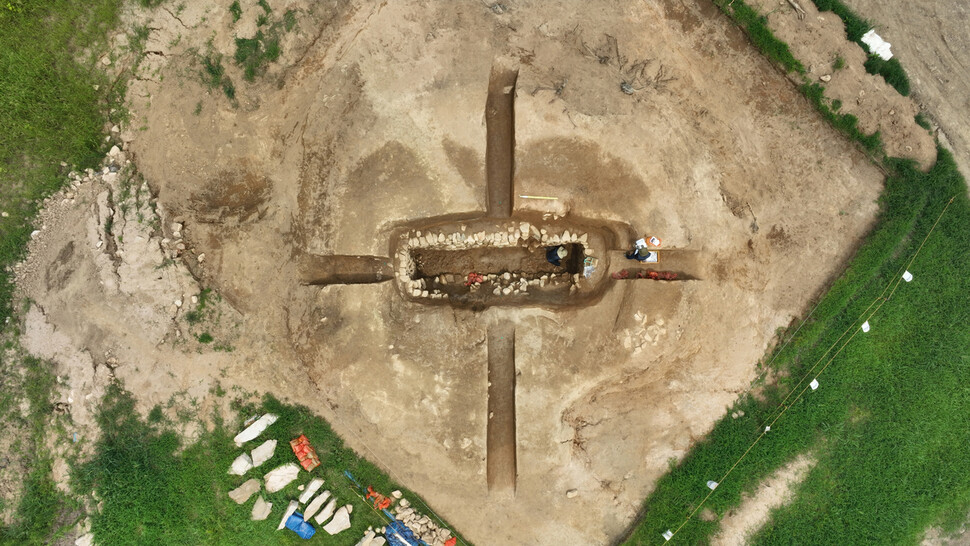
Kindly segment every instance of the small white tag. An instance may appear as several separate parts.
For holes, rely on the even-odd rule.
[[[817,389],[819,387],[819,383],[817,379],[813,379],[811,383],[810,382],[810,386],[813,391]]]
[[[867,321],[862,324],[861,328],[863,332],[869,332],[870,330],[870,325],[868,321]]]
[[[673,536],[673,532],[669,529],[662,533],[663,538],[664,536],[665,541],[669,541]]]
[[[908,282],[912,281],[913,277],[913,275],[907,270],[903,272],[902,278],[907,282]]]
[[[717,485],[718,487],[718,482],[710,480],[707,483],[707,487],[712,490],[716,489]]]
[[[770,432],[771,429],[770,426],[766,426],[765,429],[765,433]]]

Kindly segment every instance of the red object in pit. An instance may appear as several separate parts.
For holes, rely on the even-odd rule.
[[[320,465],[320,460],[315,450],[304,435],[301,435],[297,438],[290,441],[291,448],[298,459],[301,465],[306,471],[310,471]]]

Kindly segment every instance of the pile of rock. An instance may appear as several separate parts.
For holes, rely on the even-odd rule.
[[[462,225],[450,231],[424,232],[417,230],[402,234],[396,257],[397,264],[395,273],[396,279],[402,284],[404,293],[416,298],[449,299],[448,291],[441,289],[446,285],[465,281],[454,275],[441,275],[432,279],[414,279],[417,269],[412,251],[418,249],[443,250],[460,250],[487,247],[508,247],[521,246],[533,251],[546,246],[575,243],[583,246],[585,255],[590,256],[596,254],[590,246],[588,233],[571,232],[568,228],[560,233],[551,226],[543,227],[526,222],[510,222],[504,226],[504,231],[466,233],[466,226]],[[545,287],[547,283],[553,284],[560,280],[570,284],[570,293],[578,289],[579,275],[526,275],[505,273],[501,276],[492,274],[487,276],[486,280],[495,296],[508,296],[526,293],[530,287]],[[483,283],[476,283],[470,286],[471,291],[477,291]]]
[[[401,499],[399,503],[393,508],[393,512],[397,518],[410,528],[417,537],[431,546],[444,546],[445,542],[451,538],[451,532],[447,529],[439,527],[431,518],[418,512],[412,507],[407,499]]]
[[[506,247],[521,246],[526,247],[533,243],[537,246],[547,246],[572,243],[588,245],[588,233],[571,232],[567,229],[560,233],[552,227],[535,226],[527,222],[509,222],[503,231],[487,232],[483,230],[470,234],[466,233],[466,226],[461,226],[458,230],[449,233],[413,231],[407,234],[405,244],[401,245],[403,251],[416,248],[442,250],[459,250],[484,247]],[[409,263],[405,260],[399,265],[404,265],[407,273]]]

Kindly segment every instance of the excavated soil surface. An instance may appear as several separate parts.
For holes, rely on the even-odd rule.
[[[259,5],[242,1],[243,18],[235,24],[226,2],[191,2],[177,16],[166,10],[131,13],[128,21],[149,28],[148,55],[130,89],[133,126],[120,134],[136,166],[156,191],[160,221],[146,228],[129,211],[116,251],[102,249],[106,194],[87,189],[45,224],[24,270],[24,290],[35,304],[26,328],[29,345],[60,363],[78,401],[97,391],[103,362],[138,395],[142,411],[182,390],[207,408],[215,382],[307,404],[332,422],[347,443],[417,491],[471,540],[481,544],[607,544],[624,532],[657,479],[701,437],[755,376],[755,366],[780,329],[804,311],[849,258],[875,217],[882,176],[855,148],[847,144],[710,3],[546,2],[314,2],[270,0],[274,15],[296,9],[297,26],[281,39],[282,56],[251,84],[232,62],[235,37],[255,34]],[[441,215],[485,215],[486,101],[493,66],[517,70],[514,111],[514,211],[622,222],[692,256],[695,280],[617,282],[585,307],[492,307],[483,312],[405,300],[391,283],[313,286],[301,284],[300,260],[305,255],[390,256],[390,235],[400,226]],[[514,497],[488,493],[489,324],[514,328]],[[209,47],[221,54],[236,88],[236,104],[200,83],[197,54]],[[202,286],[222,298],[200,324],[185,319]],[[157,250],[176,241],[186,247],[173,265]],[[193,340],[202,330],[216,338],[207,346]],[[97,430],[76,413],[82,434]],[[557,200],[524,200],[517,195],[550,196]]]
[[[454,274],[464,277],[473,272],[480,274],[514,272],[531,275],[575,273],[581,272],[584,254],[581,245],[575,244],[562,245],[567,249],[567,257],[557,266],[547,260],[545,246],[532,251],[523,247],[489,248],[479,248],[457,251],[423,249],[412,251],[417,267],[416,278],[425,278],[445,274]]]

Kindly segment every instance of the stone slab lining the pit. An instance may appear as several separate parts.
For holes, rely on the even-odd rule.
[[[514,217],[507,219],[484,218],[462,221],[449,221],[401,228],[392,234],[391,241],[395,284],[404,298],[427,304],[447,304],[464,307],[503,305],[515,306],[532,305],[544,306],[587,305],[599,299],[608,284],[609,250],[615,247],[616,233],[613,229],[574,219],[554,219]],[[482,270],[445,272],[429,277],[421,275],[414,256],[419,252],[433,250],[459,253],[487,249],[501,250],[516,247],[527,249],[532,253],[544,252],[544,247],[563,244],[575,252],[583,252],[578,266],[559,272],[544,270],[525,271],[504,269],[495,271]],[[583,274],[582,262],[587,256],[597,260],[596,269],[588,279]],[[484,281],[466,285],[467,274],[473,272],[484,276]]]

